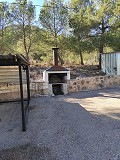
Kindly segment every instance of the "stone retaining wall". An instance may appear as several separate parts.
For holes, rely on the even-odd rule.
[[[99,76],[91,77],[81,78],[77,77],[76,79],[68,81],[68,90],[69,94],[70,92],[74,92],[86,90],[94,90],[104,88],[108,88],[116,86],[120,86],[120,76],[113,76],[107,75],[105,76]]]
[[[105,76],[100,76],[90,77],[82,78],[78,77],[75,79],[67,81],[68,87],[68,93],[80,91],[91,90],[95,90],[103,88],[108,88],[113,87],[120,86],[120,76],[112,76],[109,75]],[[0,101],[13,99],[20,98],[19,90],[19,86],[17,85],[9,85],[9,86],[5,88],[5,86],[2,87],[1,85],[0,89]],[[31,82],[30,85],[31,96],[38,95],[48,95],[48,90],[47,86],[48,86],[44,81],[40,82],[36,81],[37,82]],[[24,98],[25,98],[27,94],[26,93],[26,87],[25,83],[23,87],[24,89]],[[3,89],[3,93],[2,91]]]
[[[31,96],[33,96],[37,94],[44,95],[48,95],[48,89],[45,82],[34,82],[30,83],[30,92]]]
[[[68,87],[68,93],[80,91],[89,90],[95,90],[103,88],[108,88],[116,86],[120,86],[120,76],[113,76],[108,75],[104,76],[100,76],[90,77],[82,78],[78,77],[75,79],[67,81]],[[34,82],[32,83],[31,84],[31,95],[38,94],[47,95],[48,93],[48,88],[46,88],[45,82]]]

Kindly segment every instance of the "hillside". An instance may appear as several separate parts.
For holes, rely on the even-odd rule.
[[[63,66],[70,70],[71,78],[71,79],[75,79],[77,77],[86,77],[101,76],[106,74],[104,73],[98,69],[97,65],[82,65],[84,66],[80,65],[73,65],[75,66],[71,65],[73,66]],[[35,80],[40,79],[42,79],[42,74],[45,69],[47,69],[46,67],[36,66],[32,66],[30,70],[30,74],[32,78],[33,76]]]

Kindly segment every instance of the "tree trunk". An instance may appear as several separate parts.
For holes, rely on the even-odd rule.
[[[104,49],[103,43],[101,42],[99,50],[99,68],[101,71],[101,56],[103,52],[103,47]]]
[[[24,18],[23,16],[23,19],[22,29],[23,33],[23,43],[26,55],[26,58],[28,58],[27,55],[28,57],[27,49],[26,40],[26,36],[25,25],[24,20],[25,22]]]
[[[29,33],[28,38],[29,36],[29,42],[27,52],[27,59],[29,62],[29,54],[32,43],[31,34],[32,31],[31,30],[30,21],[29,23]]]
[[[104,20],[105,19],[102,19],[101,28],[102,33],[101,34],[101,40],[99,48],[99,68],[101,71],[101,54],[102,54],[104,49],[103,38],[102,38],[107,27],[106,25],[105,27]]]
[[[84,65],[83,61],[83,57],[82,52],[79,53],[80,57],[80,64],[83,65]]]
[[[1,50],[1,54],[5,53],[4,52],[4,46],[3,48],[4,44],[4,41],[3,43],[4,39],[4,27],[2,25],[2,29],[1,33],[2,31],[1,35],[2,39]]]
[[[56,19],[55,15],[56,15],[55,11],[55,7],[53,5],[53,11],[54,15],[53,19],[54,17],[54,44],[56,48],[57,46],[57,38],[56,25]]]
[[[23,37],[24,47],[26,54],[26,58],[29,62],[29,54],[31,46],[31,35],[30,37],[31,32],[31,28],[29,28],[29,36],[28,34],[29,43],[27,47],[26,39],[27,35],[26,37],[26,33],[24,21],[23,22]]]

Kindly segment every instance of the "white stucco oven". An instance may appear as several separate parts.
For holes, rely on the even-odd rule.
[[[45,82],[48,89],[48,94],[51,95],[57,95],[66,94],[68,93],[67,88],[67,80],[70,80],[70,71],[67,69],[63,67],[58,65],[58,48],[53,48],[53,52],[54,64],[51,68],[49,68],[43,72],[43,79]]]

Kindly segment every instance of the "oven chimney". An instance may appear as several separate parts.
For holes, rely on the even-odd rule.
[[[52,47],[53,53],[53,62],[54,66],[58,66],[58,49],[60,48],[55,47],[53,49]]]

